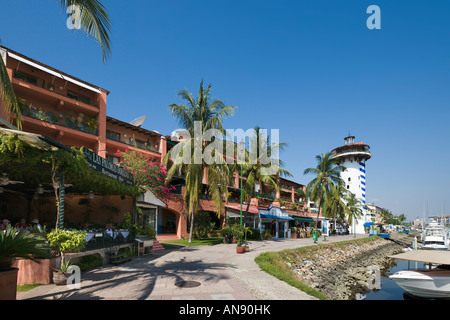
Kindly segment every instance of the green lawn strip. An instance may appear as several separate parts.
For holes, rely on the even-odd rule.
[[[42,285],[43,284],[18,284],[17,287],[17,292],[25,292],[35,288]]]
[[[165,248],[166,244],[170,245],[171,244],[192,247],[190,246],[210,245],[214,245],[223,243],[223,237],[209,237],[211,238],[199,239],[192,239],[192,243],[188,243],[188,239],[176,240],[165,241],[162,243]],[[168,248],[170,249],[174,248],[173,247],[173,245],[172,248]]]
[[[331,243],[327,244],[322,244],[302,247],[294,249],[288,249],[277,252],[268,252],[262,253],[255,258],[255,262],[259,265],[262,270],[268,273],[294,287],[299,289],[310,295],[322,300],[329,300],[329,298],[324,294],[317,290],[313,289],[301,282],[300,278],[289,268],[286,262],[290,262],[301,257],[309,259],[313,258],[317,254],[319,250],[327,246],[331,246],[344,247],[348,245],[360,245],[363,243],[380,239],[377,237],[365,238]]]

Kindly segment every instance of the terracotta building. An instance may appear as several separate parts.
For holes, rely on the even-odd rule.
[[[85,147],[111,162],[118,164],[122,160],[117,152],[136,147],[138,151],[152,157],[155,162],[160,162],[171,148],[177,143],[177,139],[148,129],[107,116],[107,99],[109,91],[68,74],[4,47],[0,46],[0,54],[4,61],[22,111],[22,130],[46,136],[66,146]],[[177,238],[188,236],[188,228],[183,194],[185,189],[183,177],[175,177],[172,182],[177,188],[164,206],[146,205],[146,195],[136,199],[148,221],[153,221],[161,238],[166,234]],[[255,219],[258,215],[258,210],[274,205],[280,206],[298,221],[306,221],[314,215],[298,194],[298,189],[305,189],[304,185],[285,179],[279,178],[280,188],[279,193],[259,194],[251,201],[248,218],[256,227]],[[132,211],[134,199],[117,196],[91,198],[91,208],[85,214],[67,212],[67,219],[71,218],[78,223],[86,222],[88,218],[95,223],[116,223],[121,221],[126,213]],[[218,228],[223,226],[227,218],[236,218],[240,213],[240,178],[237,174],[229,187],[230,196],[219,216],[215,214],[212,201],[206,197],[200,200],[199,209],[210,213]],[[66,200],[70,207],[76,207],[87,195],[71,195]],[[52,200],[39,210],[52,213]],[[2,105],[0,107],[0,119],[9,120]]]

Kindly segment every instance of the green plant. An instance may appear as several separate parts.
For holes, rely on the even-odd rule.
[[[67,252],[78,252],[82,250],[87,244],[85,239],[88,233],[81,231],[76,230],[72,231],[59,229],[53,229],[48,235],[47,233],[47,238],[50,244],[50,246],[55,247],[60,251],[61,255],[61,265],[63,265],[65,259],[64,254]]]
[[[47,233],[47,229],[46,226],[40,226],[42,227],[35,225],[31,225],[33,226],[30,226],[26,229],[32,233]]]
[[[71,264],[70,260],[66,260],[68,261],[61,261],[60,267],[54,269],[55,271],[63,274],[67,273],[70,266],[72,266],[72,262]]]
[[[88,128],[89,133],[96,134],[97,132],[97,128],[98,128],[97,124],[97,120],[95,118],[87,117],[86,116],[87,122],[86,120],[86,124]]]
[[[271,231],[266,229],[265,231],[264,229],[263,238],[266,240],[270,240],[272,238],[272,234]]]
[[[235,224],[231,226],[231,227],[233,234],[233,235],[236,239],[237,246],[240,247],[242,246],[244,238],[244,230],[242,229],[240,224]]]
[[[199,239],[206,238],[208,234],[209,233],[213,232],[215,228],[215,224],[211,221],[211,217],[209,213],[202,211],[198,211],[196,219],[194,223],[194,232]]]
[[[156,235],[156,231],[154,227],[149,225],[146,226],[142,228],[138,228],[142,230],[139,233],[139,234],[148,236],[149,237],[152,239],[154,239]]]
[[[24,230],[18,230],[9,225],[8,225],[5,231],[0,233],[0,271],[3,271],[11,269],[12,261],[15,258],[32,259],[30,260],[36,261],[36,259],[46,259],[51,258],[50,248],[46,239],[41,236],[29,235],[28,236]]]
[[[102,266],[103,262],[103,260],[99,255],[95,254],[95,255],[84,256],[77,264],[81,271],[85,271],[96,268]]]

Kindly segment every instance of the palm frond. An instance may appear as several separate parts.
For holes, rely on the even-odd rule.
[[[77,6],[81,9],[80,23],[80,27],[87,35],[92,37],[100,44],[102,51],[103,61],[106,62],[111,52],[110,36],[111,26],[110,19],[105,7],[100,1],[96,0],[60,0],[61,7],[66,11],[71,6]]]
[[[21,119],[22,115],[20,107],[7,71],[6,66],[2,57],[0,55],[0,98],[5,108],[6,114],[12,119],[14,113],[16,116],[16,125],[19,130],[22,128]]]

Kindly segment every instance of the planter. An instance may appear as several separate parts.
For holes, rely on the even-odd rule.
[[[72,274],[68,273],[53,272],[53,283],[56,285],[66,285],[67,283],[67,281],[68,277]]]
[[[237,246],[236,248],[236,252],[240,254],[244,253],[245,251],[245,247],[242,246],[240,247]]]
[[[17,288],[17,282],[18,268],[11,268],[11,270],[5,271],[0,271],[0,300],[16,300]]]
[[[233,237],[232,239],[232,243],[235,244],[236,244],[236,238]]]
[[[248,252],[249,252],[249,246],[248,245],[246,246],[242,246],[246,249],[243,251]]]
[[[40,259],[35,262],[31,260],[23,259],[18,259],[14,260],[12,267],[19,268],[17,284],[50,284],[52,281],[53,271],[56,266],[56,259],[55,258],[51,259]]]

